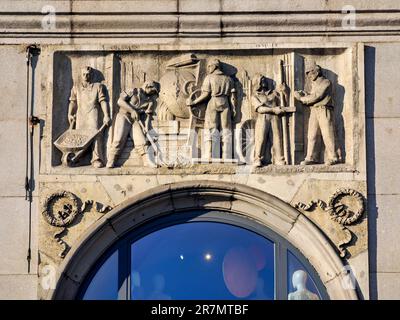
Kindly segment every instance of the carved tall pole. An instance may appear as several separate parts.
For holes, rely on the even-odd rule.
[[[288,140],[288,127],[287,116],[288,115],[284,114],[281,118],[282,123],[283,141],[283,147],[285,160],[286,164],[290,164],[290,148]],[[280,74],[280,84],[286,87],[285,70],[284,71],[285,66],[283,60],[280,60],[279,70]],[[280,92],[280,107],[282,108],[286,108],[287,106],[287,101],[286,101],[284,92]]]

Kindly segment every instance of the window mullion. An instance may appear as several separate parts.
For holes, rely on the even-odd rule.
[[[130,294],[129,285],[130,271],[129,273],[130,267],[130,252],[129,247],[127,241],[124,241],[118,252],[118,282],[119,286],[118,296],[118,300],[128,300]]]
[[[287,300],[287,263],[286,252],[287,248],[281,243],[276,241],[275,246],[275,300]]]

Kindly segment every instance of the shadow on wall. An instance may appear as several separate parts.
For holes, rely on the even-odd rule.
[[[370,281],[370,299],[378,299],[377,280],[377,227],[378,209],[376,201],[376,175],[375,152],[375,127],[373,115],[374,115],[375,99],[375,75],[376,51],[375,47],[365,46],[365,97],[366,119],[366,136],[367,168],[367,198],[368,218],[369,259]]]
[[[338,75],[334,72],[326,69],[322,69],[323,75],[331,81],[332,85],[332,104],[334,107],[334,118],[335,124],[334,126],[336,131],[335,142],[336,149],[341,160],[344,164],[346,162],[345,141],[345,129],[343,117],[344,100],[345,92],[345,88],[338,83]]]
[[[69,127],[67,113],[68,113],[69,97],[73,85],[71,59],[60,53],[55,53],[54,58],[53,81],[53,102],[52,125],[52,143]],[[62,153],[56,148],[52,146],[52,164],[53,166],[61,164]]]

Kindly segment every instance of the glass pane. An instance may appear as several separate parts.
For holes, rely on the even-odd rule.
[[[118,300],[118,251],[115,251],[103,264],[98,270],[89,285],[83,297],[83,300]]]
[[[321,298],[317,288],[310,274],[306,270],[303,264],[289,251],[288,252],[287,262],[288,262],[288,300],[320,300]]]
[[[243,228],[226,224],[210,222],[192,222],[172,226],[159,230],[144,237],[133,243],[131,247],[132,258],[131,265],[131,298],[140,300],[155,299],[163,300],[172,299],[274,299],[274,243],[261,236]]]

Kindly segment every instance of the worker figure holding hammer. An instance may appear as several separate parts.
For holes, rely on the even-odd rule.
[[[147,147],[146,134],[149,129],[149,125],[150,119],[155,109],[160,90],[160,83],[153,81],[149,81],[144,84],[142,88],[135,88],[131,93],[122,92],[118,101],[119,110],[116,116],[114,126],[113,139],[108,157],[107,165],[108,169],[114,167],[117,159],[121,153],[130,134],[136,150],[142,157],[144,165],[149,165],[150,160],[147,154]],[[144,119],[145,125],[140,122]]]

